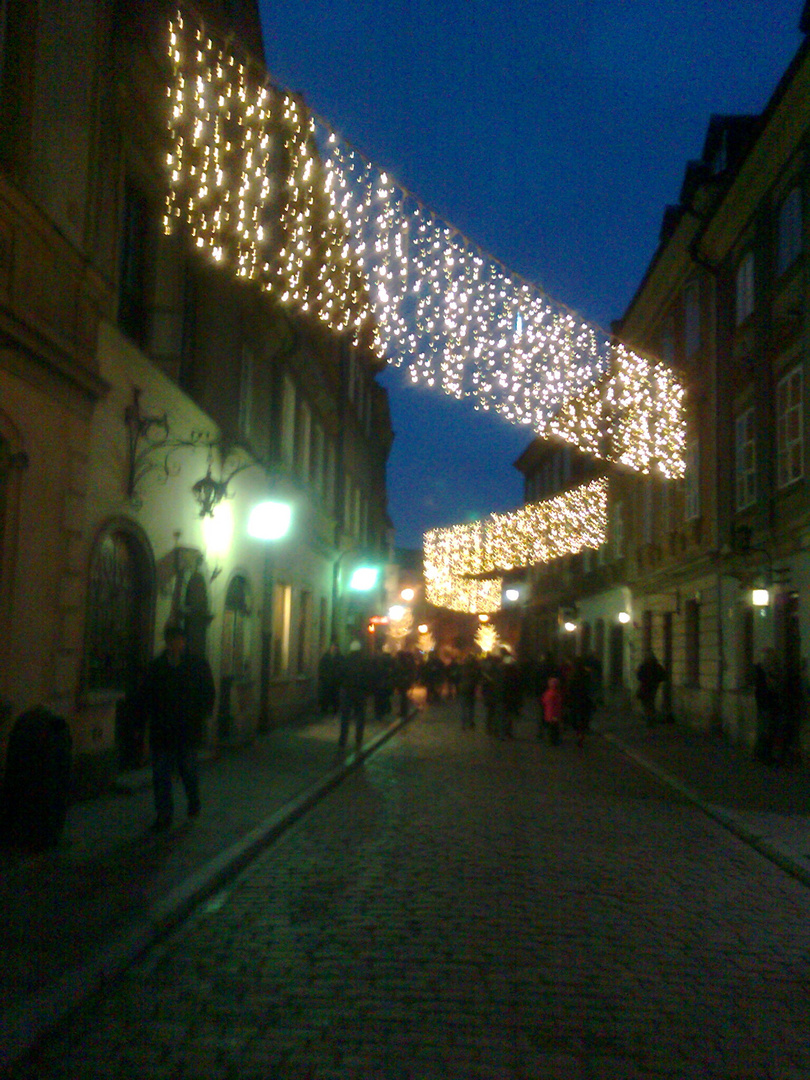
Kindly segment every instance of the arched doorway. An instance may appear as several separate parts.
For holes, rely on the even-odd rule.
[[[90,559],[84,657],[83,687],[86,695],[116,698],[116,738],[120,768],[132,768],[140,762],[143,733],[130,705],[132,694],[139,683],[150,657],[151,634],[154,597],[154,567],[148,543],[134,524],[117,520],[105,527],[95,540]]]

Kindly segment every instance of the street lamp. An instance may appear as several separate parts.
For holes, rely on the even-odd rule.
[[[352,573],[348,586],[350,590],[358,592],[367,592],[372,590],[376,586],[379,579],[379,568],[370,566],[363,565],[355,568]]]
[[[292,505],[278,500],[267,500],[255,505],[249,516],[247,530],[251,537],[265,542],[265,554],[261,638],[260,697],[260,730],[265,731],[270,727],[270,681],[272,661],[274,613],[274,542],[282,539],[289,533],[292,522]]]

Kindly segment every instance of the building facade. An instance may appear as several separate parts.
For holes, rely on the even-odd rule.
[[[545,630],[534,630],[538,648],[560,641],[560,611],[576,611],[575,649],[598,652],[609,681],[633,691],[633,672],[646,650],[652,648],[667,670],[665,709],[674,716],[751,746],[757,731],[752,669],[766,647],[772,647],[789,682],[805,681],[810,631],[810,502],[808,494],[806,390],[810,349],[810,267],[808,249],[810,154],[810,52],[804,43],[760,116],[715,116],[710,122],[700,159],[687,165],[678,205],[665,210],[659,245],[634,298],[613,331],[621,342],[672,367],[686,389],[686,472],[682,482],[611,470],[608,538],[605,547],[534,571],[533,621],[547,619]],[[534,498],[539,468],[570,451],[550,445],[536,446],[517,463],[526,477],[527,499]],[[800,736],[806,750],[810,735],[805,717]],[[801,29],[809,31],[810,19],[805,9]]]
[[[93,790],[119,768],[141,759],[128,699],[170,618],[184,621],[192,650],[209,657],[219,690],[208,741],[243,739],[298,712],[314,699],[317,661],[333,636],[354,632],[341,622],[341,599],[353,560],[388,561],[390,531],[385,492],[385,468],[392,437],[386,393],[376,380],[380,364],[368,347],[291,311],[196,250],[184,230],[165,236],[168,25],[175,9],[157,0],[136,5],[86,0],[71,6],[45,0],[36,5],[5,5],[0,108],[0,744],[3,750],[16,717],[40,704],[68,718],[73,738],[77,791]],[[208,33],[238,42],[247,62],[262,66],[258,5],[211,3],[198,4]],[[254,507],[269,498],[292,506],[292,528],[283,540],[257,540],[247,528]]]

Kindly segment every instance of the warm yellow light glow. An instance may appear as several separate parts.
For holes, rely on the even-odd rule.
[[[480,522],[429,531],[424,537],[425,598],[435,605],[463,612],[492,612],[500,609],[503,581],[497,572],[546,563],[567,554],[575,554],[584,549],[598,549],[605,542],[607,527],[607,480],[599,479],[548,500],[528,504],[509,514],[494,514]],[[483,579],[475,575],[493,575]]]
[[[494,625],[482,623],[479,627],[475,637],[476,642],[484,655],[493,652],[499,643],[499,636]]]
[[[770,597],[769,590],[764,588],[756,588],[752,590],[752,605],[758,607],[767,607],[770,603]]]
[[[571,633],[575,632],[577,628],[577,624],[567,620],[564,624],[564,628],[566,632]]]
[[[167,233],[182,225],[193,245],[298,312],[315,316],[331,329],[396,364],[407,364],[410,378],[493,411],[543,437],[555,434],[592,455],[621,463],[640,472],[678,478],[684,471],[683,390],[666,367],[613,342],[610,336],[519,278],[426,208],[347,145],[322,121],[313,119],[300,98],[265,85],[265,73],[240,63],[189,18],[178,15],[170,25],[168,54],[172,72],[167,101],[170,144],[165,157],[168,185],[164,222]]]
[[[627,624],[631,621],[631,617],[629,613],[625,611],[619,612],[617,617],[619,623],[623,624]]]
[[[427,634],[429,628],[428,625],[423,623],[418,626],[418,632],[421,634]]]
[[[212,561],[225,557],[230,550],[234,529],[234,524],[232,504],[229,500],[222,500],[213,509],[211,514],[201,519],[202,531],[208,559]]]
[[[415,590],[409,587],[402,590],[399,597],[407,603],[411,602],[414,598],[415,594]]]

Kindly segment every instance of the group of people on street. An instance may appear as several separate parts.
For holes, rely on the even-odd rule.
[[[513,726],[528,696],[537,701],[537,737],[557,746],[565,726],[572,728],[578,744],[582,745],[602,696],[602,669],[593,654],[559,660],[549,654],[536,664],[520,665],[505,646],[481,658],[472,654],[450,667],[434,656],[422,664],[409,650],[371,655],[359,640],[352,641],[345,655],[334,642],[319,662],[319,705],[323,716],[340,716],[338,746],[345,750],[353,724],[355,748],[361,748],[369,702],[377,720],[395,711],[406,717],[410,691],[418,681],[425,686],[427,700],[458,699],[463,730],[474,729],[477,699],[483,700],[486,733],[503,740],[513,739]],[[188,817],[196,817],[201,808],[197,754],[215,699],[214,679],[206,659],[189,654],[183,627],[175,622],[165,628],[165,649],[151,663],[130,704],[144,737],[148,730],[156,817],[151,830],[161,833],[171,826],[174,812],[172,777],[179,774],[185,793]],[[771,647],[754,668],[754,688],[757,711],[756,755],[769,764],[788,763],[798,757],[798,736],[804,699],[802,670],[782,670]],[[650,649],[637,669],[638,697],[648,726],[659,720],[656,703],[659,688],[666,680],[666,671]]]
[[[407,715],[409,693],[417,678],[417,663],[413,654],[404,649],[394,655],[383,651],[371,655],[358,639],[354,639],[344,655],[334,642],[320,660],[318,672],[319,686],[318,695],[320,712],[325,716],[340,715],[339,747],[344,749],[348,743],[350,728],[354,725],[355,746],[359,749],[362,744],[366,715],[371,701],[375,720],[380,720],[394,712],[403,717]]]

